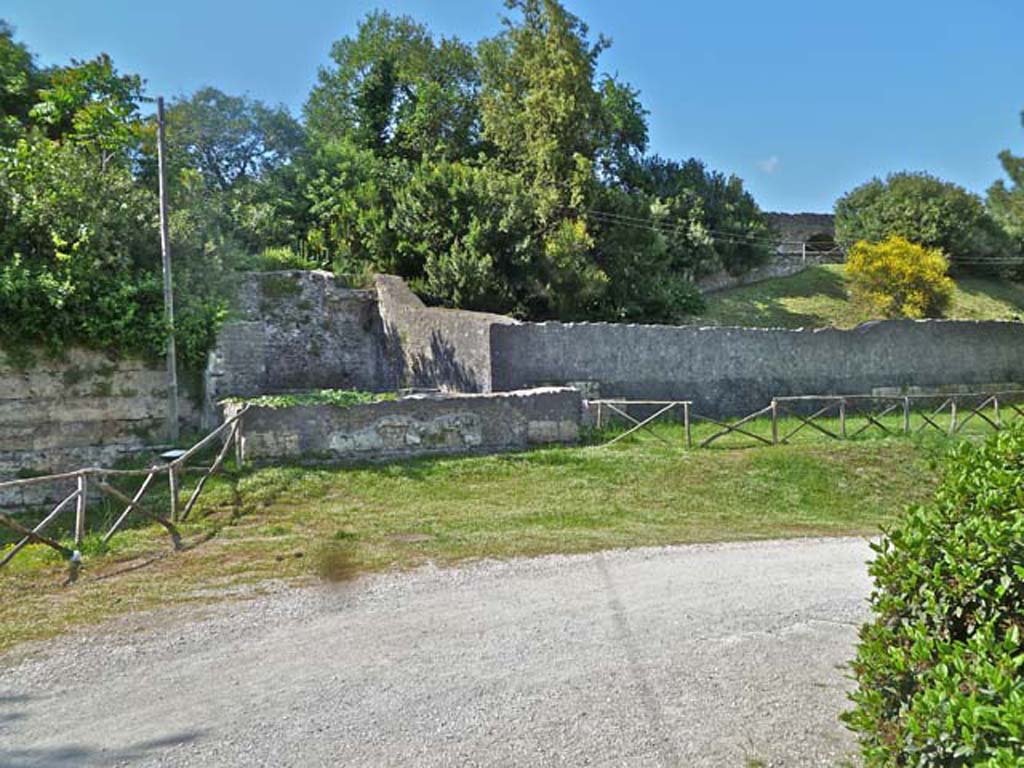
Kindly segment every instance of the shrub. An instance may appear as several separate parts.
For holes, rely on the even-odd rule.
[[[941,317],[951,306],[955,284],[947,275],[948,263],[940,251],[926,249],[897,236],[893,236],[880,243],[857,242],[849,252],[846,270],[851,282],[851,289],[855,297],[867,303],[886,317]]]
[[[851,697],[856,707],[843,718],[859,736],[867,766],[1017,766],[1024,755],[1024,647],[1020,644],[1024,617],[1024,428],[1018,426],[995,435],[983,445],[961,444],[949,457],[943,480],[932,504],[910,509],[902,522],[891,528],[874,548],[878,555],[869,568],[876,584],[870,601],[875,618],[863,627],[853,671],[859,687]]]
[[[835,203],[836,240],[846,248],[861,240],[877,242],[891,236],[900,236],[929,248],[939,248],[958,267],[973,269],[981,266],[988,260],[1008,256],[1009,241],[978,196],[957,185],[923,173],[896,173],[883,180],[873,179],[846,194]]]

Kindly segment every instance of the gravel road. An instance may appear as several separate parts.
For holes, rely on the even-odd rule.
[[[848,685],[843,666],[850,657],[870,586],[864,565],[871,551],[863,540],[834,539],[657,548],[483,563],[366,578],[344,586],[295,588],[276,586],[267,594],[189,612],[179,609],[135,615],[57,642],[44,652],[0,658],[0,766],[40,766],[812,766],[841,764],[855,744],[837,720]]]

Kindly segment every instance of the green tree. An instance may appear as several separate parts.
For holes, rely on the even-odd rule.
[[[303,129],[284,107],[271,108],[259,101],[243,96],[231,96],[211,87],[204,87],[187,98],[179,98],[170,105],[166,114],[168,143],[170,151],[178,154],[179,160],[198,171],[207,185],[221,191],[226,191],[246,182],[259,179],[289,163],[303,145]]]
[[[142,80],[139,76],[119,74],[108,54],[101,54],[89,61],[72,60],[71,66],[55,68],[49,73],[47,85],[38,92],[39,101],[31,108],[30,117],[38,124],[44,127],[51,138],[76,143],[97,158],[102,172],[114,161],[128,162],[139,145],[142,125],[138,107],[143,100]]]
[[[176,99],[166,110],[170,190],[172,209],[193,208],[195,232],[206,231],[212,239],[232,238],[238,245],[257,252],[270,247],[297,244],[305,234],[299,231],[306,219],[295,167],[306,145],[303,127],[282,107],[272,108],[254,99],[229,95],[208,86],[187,97]],[[140,175],[155,190],[155,126],[151,120],[146,135],[145,156]],[[199,219],[205,219],[205,225],[199,227]]]
[[[1007,149],[998,155],[1004,171],[1009,180],[1009,185],[1002,179],[996,181],[988,190],[987,199],[989,210],[1013,242],[1017,256],[1024,254],[1024,157],[1016,156]],[[1022,114],[1022,123],[1024,123],[1024,114]]]
[[[985,208],[980,198],[959,186],[924,173],[899,173],[891,175],[885,180],[874,179],[852,190],[837,201],[835,206],[836,238],[839,243],[848,248],[858,241],[879,242],[891,236],[898,236],[930,248],[938,248],[950,258],[953,265],[968,268],[983,266],[982,261],[1004,257],[1007,245],[1005,237]]]
[[[374,12],[360,23],[356,36],[342,38],[331,47],[332,67],[322,68],[304,109],[308,128],[323,142],[348,140],[379,155],[417,161],[425,157],[454,159],[475,154],[478,142],[479,122],[477,93],[479,85],[474,53],[467,45],[455,39],[435,40],[424,26],[406,16],[395,17],[383,12]]]
[[[672,256],[672,269],[694,279],[723,270],[737,275],[767,260],[773,252],[777,238],[757,204],[738,177],[709,170],[703,162],[693,158],[681,163],[655,156],[646,159],[628,171],[628,184],[657,201],[656,223],[670,233],[669,245]]]
[[[317,145],[302,170],[300,185],[308,205],[309,230],[307,236],[308,247],[321,258],[331,261],[336,271],[347,275],[378,271],[413,277],[421,273],[421,264],[409,262],[398,249],[392,225],[395,194],[406,182],[411,171],[407,163],[397,159],[378,156],[372,149],[361,147],[349,139],[339,139]]]
[[[44,81],[44,73],[39,70],[31,53],[24,44],[15,40],[13,27],[0,19],[0,144],[10,145],[22,134],[29,121],[29,112],[37,100],[37,93]]]
[[[518,11],[519,20],[504,18],[505,32],[480,44],[481,104],[484,138],[495,147],[498,159],[506,167],[526,176],[541,204],[540,215],[546,219],[559,217],[563,208],[577,209],[586,203],[594,185],[594,162],[602,145],[604,122],[601,95],[594,85],[598,58],[609,42],[601,38],[591,45],[586,24],[554,0],[506,0],[508,9]]]
[[[159,272],[153,266],[159,264],[155,198],[137,185],[126,168],[114,165],[103,174],[96,173],[94,157],[73,144],[61,144],[34,134],[0,154],[0,267],[0,334],[7,350],[41,345],[55,351],[74,341],[96,347],[148,353],[160,348],[163,338],[162,301]]]
[[[525,188],[521,178],[490,165],[479,166],[443,162],[420,164],[406,186],[398,193],[394,220],[398,252],[406,263],[417,265],[417,274],[413,276],[413,285],[431,298],[446,305],[524,315],[542,287],[535,282],[539,238],[535,235],[535,215],[532,197]]]

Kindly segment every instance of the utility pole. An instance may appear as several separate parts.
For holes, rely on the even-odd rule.
[[[159,209],[165,320],[168,331],[168,337],[166,354],[168,407],[167,412],[168,434],[170,442],[176,442],[179,436],[178,397],[176,362],[176,349],[174,333],[174,316],[170,242],[169,239],[166,173],[165,118],[163,97],[157,97],[157,138],[159,189]]]

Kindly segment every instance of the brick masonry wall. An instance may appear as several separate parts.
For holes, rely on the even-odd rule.
[[[445,395],[416,395],[392,401],[341,408],[330,405],[299,406],[275,408],[252,407],[243,418],[243,450],[246,461],[261,464],[279,461],[300,461],[346,463],[422,456],[513,451],[539,445],[576,443],[580,426],[584,416],[582,398],[578,390],[563,388],[549,388],[509,393]],[[235,414],[240,406],[228,405],[227,415]]]
[[[697,411],[711,416],[742,415],[765,405],[774,396],[813,394],[857,394],[906,389],[953,388],[957,390],[1024,384],[1024,323],[1010,322],[922,321],[888,321],[869,323],[850,330],[826,329],[802,330],[551,323],[492,327],[491,346],[494,355],[493,384],[496,389],[577,384],[603,397],[693,400]]]
[[[243,275],[238,288],[233,319],[222,326],[206,372],[207,425],[217,419],[216,403],[227,396],[247,396],[326,388],[388,391],[396,388],[396,377],[387,354],[375,292],[349,289],[330,273],[315,271],[280,271]]]
[[[72,470],[84,466],[110,466],[124,457],[155,454],[151,447],[166,443],[166,383],[164,366],[133,359],[117,359],[91,350],[71,349],[61,361],[41,357],[26,371],[0,360],[0,481],[14,479],[21,473],[41,474]],[[55,497],[63,489],[40,486],[12,492],[0,492],[0,506],[20,506],[41,503]],[[179,409],[184,427],[198,427],[198,410],[188,395],[180,398]]]

